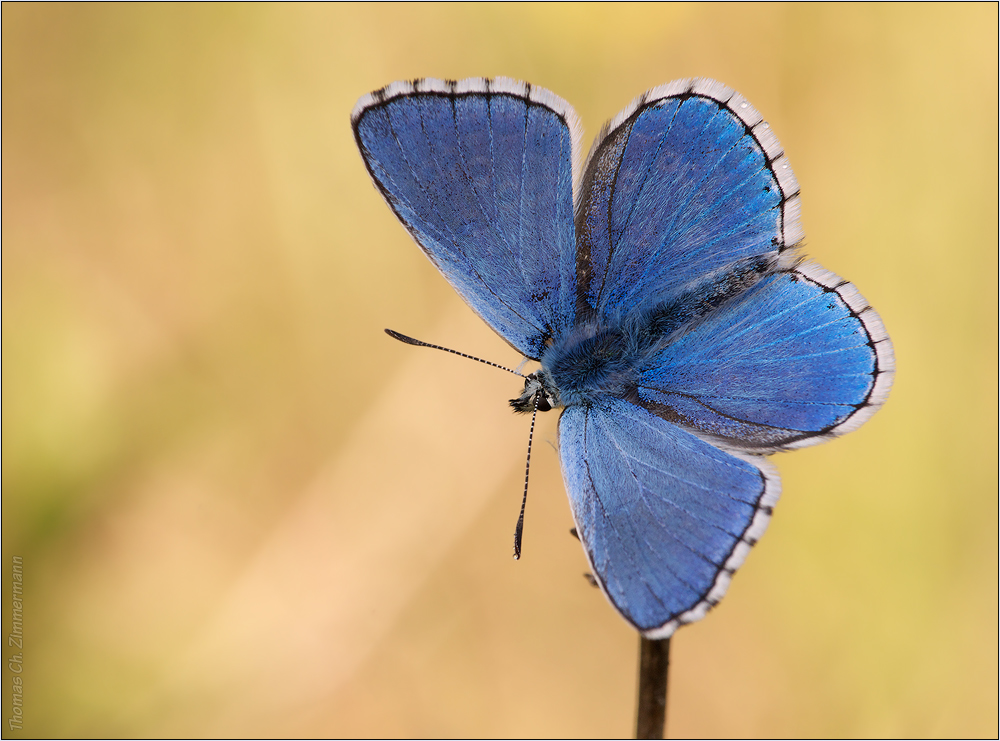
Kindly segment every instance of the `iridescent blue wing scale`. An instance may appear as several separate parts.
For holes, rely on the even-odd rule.
[[[560,451],[562,467],[578,532],[599,585],[620,613],[649,639],[670,636],[679,625],[700,619],[725,593],[731,577],[765,529],[781,487],[772,467],[763,458],[729,454],[642,408],[619,399],[608,398],[591,405],[567,408],[560,420]]]
[[[500,335],[527,357],[538,358],[547,340],[572,326],[576,300],[573,212],[573,164],[579,127],[572,107],[550,92],[514,80],[474,78],[457,82],[427,79],[394,84],[361,98],[351,116],[355,137],[370,174],[385,199],[427,255],[467,303]]]

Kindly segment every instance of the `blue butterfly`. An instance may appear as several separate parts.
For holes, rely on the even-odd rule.
[[[357,144],[376,187],[421,248],[465,301],[518,352],[541,363],[512,404],[519,412],[560,408],[559,453],[576,528],[597,583],[620,614],[647,638],[668,638],[680,625],[700,619],[722,598],[736,569],[765,530],[780,492],[779,476],[763,455],[818,443],[859,427],[885,402],[894,374],[893,348],[880,320],[853,285],[795,254],[801,240],[799,187],[776,137],[757,111],[734,90],[707,79],[683,79],[652,89],[625,108],[598,135],[579,175],[580,126],[573,108],[548,90],[505,78],[454,81],[427,79],[394,83],[361,98],[350,116]]]

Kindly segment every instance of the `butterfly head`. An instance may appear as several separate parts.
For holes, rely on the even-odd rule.
[[[518,398],[510,400],[510,404],[516,412],[530,413],[534,411],[537,403],[537,411],[547,411],[562,406],[557,389],[552,383],[547,371],[542,369],[526,376],[522,393]]]

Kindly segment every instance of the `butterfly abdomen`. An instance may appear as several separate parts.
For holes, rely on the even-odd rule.
[[[650,310],[638,320],[645,324],[647,333],[667,341],[702,318],[748,290],[766,276],[778,268],[778,258],[774,255],[764,255],[741,260],[713,273],[690,285],[679,295]]]

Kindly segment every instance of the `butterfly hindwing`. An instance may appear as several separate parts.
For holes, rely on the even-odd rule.
[[[636,405],[609,397],[593,405],[568,407],[560,418],[559,435],[561,462],[577,530],[597,580],[612,603],[630,623],[650,638],[666,638],[681,624],[699,619],[724,595],[731,576],[766,527],[780,488],[777,476],[763,458],[729,454]]]
[[[396,83],[360,99],[351,117],[357,142],[375,184],[411,234],[460,295],[497,332],[525,356],[538,359],[547,339],[566,330],[573,321],[576,299],[573,212],[573,162],[577,124],[572,107],[550,92],[511,80],[475,78],[458,82],[425,79],[409,83]]]
[[[638,391],[640,403],[660,416],[735,447],[759,453],[810,445],[860,426],[885,401],[894,371],[893,349],[879,318],[851,284],[811,263],[769,276],[707,316],[668,344],[641,374]]]
[[[734,265],[777,260],[778,254],[800,241],[798,186],[779,145],[760,115],[736,92],[711,80],[679,80],[647,92],[612,120],[593,145],[583,177],[576,213],[581,310],[595,310],[600,320],[619,321],[623,309],[673,301],[704,278]]]

